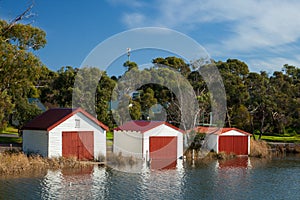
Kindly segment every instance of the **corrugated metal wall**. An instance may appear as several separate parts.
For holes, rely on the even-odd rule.
[[[78,132],[62,132],[62,155],[65,157],[75,157],[80,160],[90,160],[94,159],[94,133],[91,131],[82,131]]]
[[[219,139],[219,152],[233,153],[237,155],[248,155],[248,136],[220,136]]]
[[[151,168],[156,169],[162,169],[176,167],[177,157],[177,137],[171,136],[153,136],[149,138],[150,140],[150,146],[149,148],[150,150]]]

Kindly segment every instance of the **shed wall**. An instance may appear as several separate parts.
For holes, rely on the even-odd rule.
[[[163,124],[159,126],[145,132],[143,135],[144,136],[143,143],[144,148],[143,149],[143,157],[148,159],[149,157],[149,137],[152,136],[177,136],[177,156],[178,158],[182,156],[183,156],[183,134],[180,132],[166,125]]]
[[[119,154],[121,151],[123,156],[132,156],[138,158],[142,158],[142,148],[143,148],[142,144],[143,144],[142,140],[142,135],[140,132],[132,131],[116,131],[115,129],[114,134],[114,138],[113,151],[115,154]]]
[[[248,145],[247,143],[248,152],[248,156],[250,153],[250,135],[248,135],[248,136],[245,134],[235,130],[231,130],[231,131],[226,132],[221,135],[224,136],[247,136],[247,137],[248,143],[247,141]]]
[[[25,153],[35,153],[39,154],[44,157],[47,157],[48,155],[48,136],[47,131],[39,130],[23,130],[23,142],[22,146],[24,154]]]
[[[248,155],[248,136],[236,136],[224,135],[226,136],[221,135],[220,137],[219,135],[219,149],[220,153],[222,151],[227,153],[231,153],[231,152],[237,155]]]
[[[213,151],[218,153],[218,135],[214,134],[207,134],[205,138],[205,148],[210,151],[213,150]]]
[[[231,130],[227,132],[220,134],[223,136],[245,136],[245,134],[237,131],[235,130]]]
[[[60,124],[50,131],[49,136],[49,157],[57,157],[62,156],[62,132],[65,131],[93,131],[94,133],[94,155],[96,159],[99,155],[106,155],[106,131],[97,125],[84,115],[80,113],[77,113],[66,120]],[[76,128],[76,120],[80,120],[80,126]]]

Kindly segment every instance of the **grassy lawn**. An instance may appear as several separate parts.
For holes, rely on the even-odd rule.
[[[106,139],[111,140],[113,140],[113,132],[109,132],[111,131],[107,132],[106,137]]]
[[[107,146],[112,146],[113,144],[114,143],[110,140],[107,140],[106,142]]]
[[[17,137],[19,138],[13,137],[0,137],[0,143],[7,143],[5,144],[16,143],[21,144],[22,142],[22,137]]]
[[[22,137],[1,137],[0,135],[0,143],[4,143],[8,144],[13,143],[17,143],[21,144],[22,142]],[[12,127],[8,127],[4,130],[1,130],[0,133],[1,134],[14,135],[18,135],[18,130],[16,128]]]
[[[263,140],[264,140],[268,142],[280,142],[295,143],[300,143],[300,138],[299,134],[298,136],[264,136],[263,134],[262,139]],[[260,136],[256,135],[254,136],[257,138]]]
[[[8,127],[4,130],[2,130],[1,129],[0,134],[11,134],[18,135],[18,129],[17,129],[13,127]]]

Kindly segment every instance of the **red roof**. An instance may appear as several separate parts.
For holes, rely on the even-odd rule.
[[[183,133],[184,132],[180,129],[164,121],[149,121],[133,120],[135,121],[131,121],[127,122],[120,126],[114,129],[114,130],[121,131],[119,130],[133,131],[137,131],[143,133],[158,126],[163,125],[163,124],[170,127]]]
[[[227,128],[211,127],[206,127],[200,126],[193,129],[200,133],[215,134],[221,135],[221,134],[234,130],[243,134],[247,135],[251,135],[251,134],[245,131],[235,128]]]
[[[50,109],[35,118],[26,124],[22,127],[22,130],[45,130],[49,131],[51,130],[72,116],[79,112],[86,116],[88,118],[99,126],[106,130],[110,129],[109,128],[94,117],[82,109],[80,108],[53,108],[55,109]]]

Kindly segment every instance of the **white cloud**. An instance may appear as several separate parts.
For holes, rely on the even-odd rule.
[[[133,13],[131,14],[124,14],[123,18],[122,19],[122,20],[127,26],[132,27],[136,27],[143,26],[144,22],[146,18],[143,14],[137,13]]]
[[[268,1],[259,1],[261,2],[256,4],[263,9],[256,8],[250,16],[241,20],[236,19],[237,24],[234,28],[235,35],[232,36],[222,43],[230,50],[232,50],[232,46],[236,50],[241,50],[241,51],[254,49],[255,48],[259,48],[268,47],[287,44],[289,43],[296,42],[300,37],[300,12],[298,11],[300,8],[300,2],[294,3],[292,4],[285,1],[280,1],[272,3],[272,4]]]
[[[142,7],[146,5],[146,3],[140,0],[124,0],[126,1],[122,0],[107,0],[107,2],[113,5],[124,5],[136,8]]]
[[[282,69],[283,65],[287,64],[296,66],[300,66],[300,61],[299,57],[297,58],[292,59],[280,57],[275,57],[277,58],[266,58],[265,60],[255,59],[251,59],[246,63],[248,64],[251,71],[255,71],[259,72],[260,71],[273,72],[274,70],[279,71]]]
[[[267,51],[271,51],[277,48],[288,48],[288,45],[294,44],[300,40],[300,1],[292,0],[288,1],[276,0],[267,0],[263,1],[259,0],[245,0],[241,1],[231,0],[224,1],[218,0],[193,0],[189,1],[179,0],[170,0],[160,1],[156,0],[151,4],[143,5],[138,12],[124,14],[123,21],[129,28],[144,26],[162,26],[170,28],[174,28],[180,31],[201,32],[201,27],[210,24],[217,24],[221,37],[215,36],[214,41],[210,45],[212,51],[220,55],[227,55],[250,52],[254,50]],[[292,56],[296,56],[296,52],[290,52]],[[146,12],[150,9],[153,12]]]

